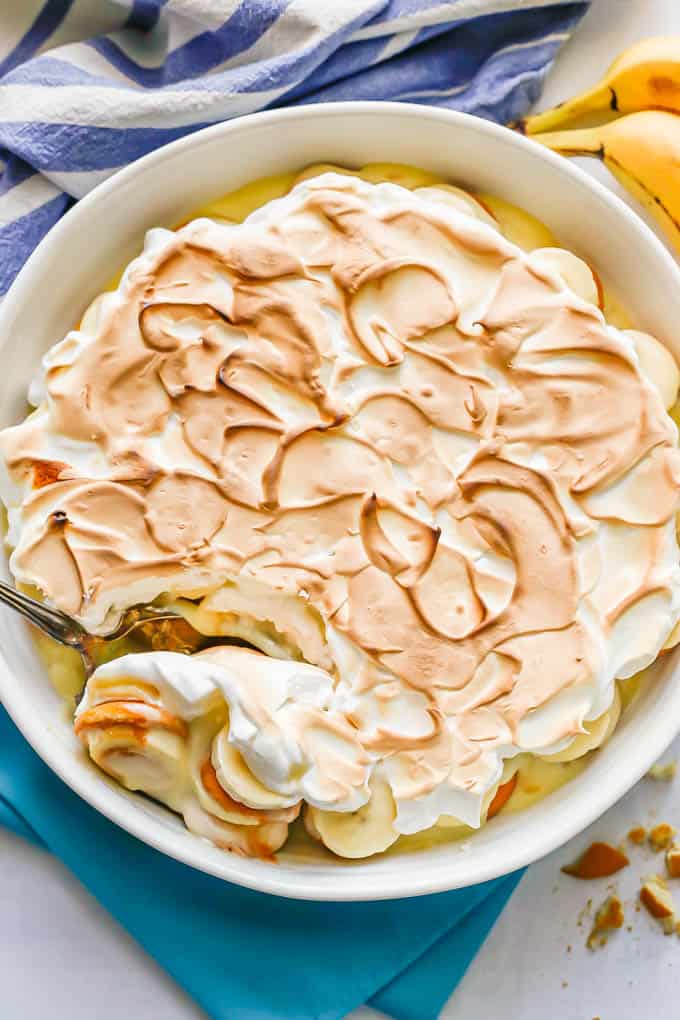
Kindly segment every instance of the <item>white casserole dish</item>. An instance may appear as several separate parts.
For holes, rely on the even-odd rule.
[[[146,228],[178,223],[203,204],[257,178],[323,161],[349,166],[388,161],[414,164],[464,186],[496,194],[530,211],[548,224],[562,244],[588,259],[621,296],[639,328],[649,330],[680,356],[680,274],[671,256],[640,219],[606,189],[576,167],[521,136],[477,118],[418,106],[388,103],[343,103],[258,114],[203,130],[151,154],[104,183],[68,213],[33,254],[0,308],[0,341],[6,370],[0,380],[0,428],[19,420],[24,414],[27,386],[44,351],[63,336],[116,271],[139,251]],[[17,725],[41,757],[82,797],[116,823],[158,849],[190,865],[230,881],[273,894],[312,899],[363,900],[419,895],[473,884],[510,872],[539,858],[579,832],[622,796],[660,755],[677,732],[680,715],[680,684],[675,676],[678,651],[664,656],[654,668],[654,679],[622,719],[613,737],[577,778],[524,812],[497,817],[468,842],[453,842],[415,853],[389,854],[353,864],[329,856],[310,861],[283,850],[275,863],[243,858],[221,851],[187,831],[179,818],[109,781],[88,763],[56,693],[51,689],[24,623],[4,608],[0,613],[0,697]]]

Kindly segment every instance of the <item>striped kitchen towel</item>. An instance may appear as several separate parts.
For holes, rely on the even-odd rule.
[[[204,126],[257,110],[290,104],[353,99],[387,99],[446,106],[505,122],[522,115],[538,95],[542,81],[557,51],[587,9],[589,1],[541,0],[0,0],[0,296],[4,294],[32,250],[70,204],[121,167],[161,145]]]

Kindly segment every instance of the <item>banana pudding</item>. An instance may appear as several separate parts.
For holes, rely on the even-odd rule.
[[[189,829],[234,852],[268,857],[283,845],[297,816],[309,835],[340,856],[356,859],[384,851],[405,836],[479,826],[513,802],[523,761],[539,760],[556,771],[592,752],[613,733],[622,707],[618,682],[647,668],[669,641],[680,616],[680,574],[675,526],[680,490],[678,431],[668,412],[677,399],[678,370],[666,347],[618,318],[594,270],[504,203],[425,178],[398,183],[372,175],[316,167],[269,196],[240,223],[219,203],[177,230],[153,229],[115,288],[96,299],[77,328],[48,352],[29,396],[35,411],[0,437],[12,572],[93,632],[107,633],[127,606],[169,600],[200,630],[249,645],[213,648],[190,657],[169,649],[126,655],[99,667],[87,683],[73,726],[95,763],[130,789],[144,791],[182,814]]]

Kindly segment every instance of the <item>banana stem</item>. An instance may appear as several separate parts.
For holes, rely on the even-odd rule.
[[[557,152],[566,155],[589,155],[601,157],[603,150],[603,137],[601,128],[570,130],[558,132],[551,132],[543,133],[531,139]]]
[[[526,134],[534,134],[552,130],[567,121],[582,115],[609,109],[616,109],[613,105],[613,91],[607,84],[599,83],[591,89],[576,96],[571,99],[548,110],[537,113],[524,119],[521,123],[523,129]]]

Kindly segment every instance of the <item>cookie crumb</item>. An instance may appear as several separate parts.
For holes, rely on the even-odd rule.
[[[598,945],[602,946],[606,944],[608,933],[622,927],[624,922],[623,904],[617,895],[612,895],[606,899],[596,912],[594,923],[586,943],[587,947],[592,950]]]
[[[670,878],[680,878],[680,847],[672,846],[666,850],[665,859],[667,873]]]
[[[589,898],[579,912],[577,916],[577,927],[583,927],[586,920],[590,919],[592,911],[592,899]]]
[[[647,830],[642,826],[635,826],[628,832],[627,837],[630,842],[636,845],[642,845],[647,837]]]
[[[668,782],[672,781],[676,774],[677,768],[677,760],[674,759],[664,764],[657,763],[646,773],[647,777],[654,780]]]
[[[659,823],[648,833],[648,843],[656,853],[667,849],[672,845],[673,839],[677,831],[673,826],[668,823]]]
[[[594,842],[586,850],[577,861],[570,865],[566,865],[561,868],[562,872],[576,878],[586,880],[611,876],[629,864],[629,859],[621,849],[604,842]]]
[[[665,934],[671,934],[676,927],[673,898],[664,879],[657,875],[652,875],[644,880],[639,892],[639,898],[640,902],[654,919],[660,922]]]

